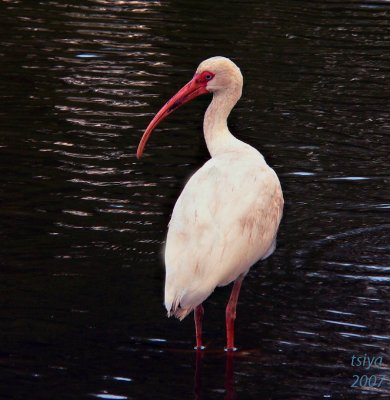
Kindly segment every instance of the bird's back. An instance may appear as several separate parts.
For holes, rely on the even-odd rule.
[[[251,148],[247,151],[226,153],[211,159],[190,178],[177,201],[172,214],[168,232],[165,253],[166,272],[165,303],[169,314],[173,314],[182,319],[195,307],[206,299],[216,287],[226,285],[248,270],[257,261],[267,257],[274,251],[276,234],[282,214],[283,198],[279,181],[275,173],[266,163],[260,153]]]

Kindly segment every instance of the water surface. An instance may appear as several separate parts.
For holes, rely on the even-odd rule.
[[[0,82],[1,226],[0,398],[9,399],[135,399],[230,398],[247,399],[387,398],[390,390],[389,257],[389,108],[390,38],[388,34],[389,1],[248,1],[244,2],[174,1],[118,1],[100,0],[31,2],[27,1],[1,1]],[[241,67],[245,82],[243,97],[229,118],[230,129],[241,139],[256,147],[280,176],[286,202],[277,250],[270,259],[253,267],[245,281],[238,306],[237,341],[240,351],[229,359],[224,353],[224,308],[231,288],[218,289],[205,304],[204,336],[208,350],[197,358],[193,350],[193,322],[191,316],[181,323],[166,318],[162,303],[164,272],[161,253],[171,209],[187,178],[209,158],[202,134],[202,117],[210,98],[203,96],[171,116],[155,133],[140,163],[134,155],[140,136],[157,109],[190,78],[199,62],[214,54],[230,57]],[[386,376],[380,387],[367,385],[352,387],[354,376]],[[352,366],[353,355],[384,360],[380,366]]]

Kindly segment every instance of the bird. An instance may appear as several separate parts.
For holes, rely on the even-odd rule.
[[[190,177],[175,204],[168,227],[165,248],[165,280],[164,303],[169,317],[174,316],[182,320],[194,310],[196,350],[203,350],[202,325],[204,312],[203,303],[217,287],[225,286],[234,282],[225,313],[226,327],[226,352],[236,351],[234,344],[234,324],[236,317],[236,307],[242,283],[250,268],[256,263],[269,257],[275,250],[277,233],[283,212],[284,199],[280,182],[274,170],[269,167],[261,153],[253,147],[237,138],[230,132],[227,122],[229,114],[242,95],[243,77],[238,66],[227,57],[217,56],[206,59],[200,63],[192,79],[177,92],[157,113],[145,130],[137,148],[137,159],[141,158],[150,135],[159,123],[178,108],[201,95],[212,93],[212,99],[205,113],[203,127],[205,141],[211,158]]]

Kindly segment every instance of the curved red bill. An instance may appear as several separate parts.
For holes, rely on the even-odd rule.
[[[203,94],[209,93],[206,87],[206,82],[197,79],[197,75],[195,75],[193,79],[190,81],[173,96],[160,110],[155,116],[148,126],[143,135],[139,143],[137,151],[137,158],[140,159],[142,155],[147,142],[151,134],[158,124],[169,115],[177,109],[186,103],[190,101],[196,97]]]

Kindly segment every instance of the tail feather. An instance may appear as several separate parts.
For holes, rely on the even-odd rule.
[[[174,316],[180,320],[180,321],[184,319],[193,309],[192,307],[182,308],[180,305],[180,297],[176,296],[170,305],[166,303],[165,305],[167,310],[167,316],[169,317]]]
[[[181,321],[194,309],[190,308],[184,308],[178,307],[177,309],[173,311],[172,309],[170,313],[168,313],[168,316],[174,316],[180,320]]]
[[[203,281],[202,284],[196,283],[191,286],[193,287],[182,289],[184,288],[179,289],[166,284],[165,291],[165,305],[168,317],[174,316],[180,320],[182,320],[189,314],[211,294],[215,287],[213,283],[206,285]]]

